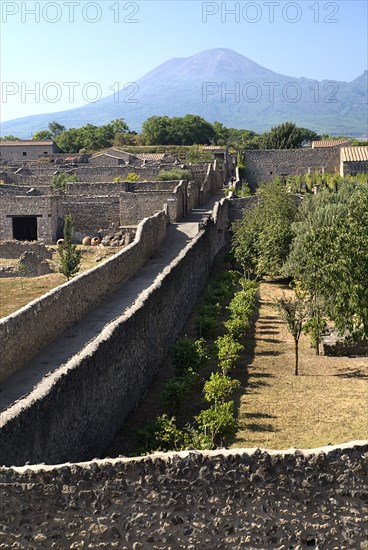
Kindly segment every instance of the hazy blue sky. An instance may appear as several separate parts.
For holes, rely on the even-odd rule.
[[[220,47],[230,48],[276,72],[295,77],[350,81],[359,76],[367,67],[367,31],[368,23],[366,0],[330,1],[305,0],[294,2],[281,0],[208,2],[184,0],[144,1],[105,0],[101,1],[77,0],[11,1],[1,0],[1,119],[5,120],[33,114],[58,111],[79,106],[100,97],[111,94],[113,90],[139,78],[161,63],[173,57],[187,57],[209,48]]]

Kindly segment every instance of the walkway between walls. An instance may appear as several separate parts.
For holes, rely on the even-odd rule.
[[[222,193],[210,197],[206,203],[199,208],[194,209],[184,219],[177,223],[168,225],[166,237],[158,251],[153,255],[139,271],[116,292],[104,300],[78,323],[65,331],[42,350],[25,365],[1,385],[0,392],[0,412],[4,411],[16,401],[27,395],[40,380],[48,374],[55,371],[83,349],[86,344],[98,336],[104,327],[119,316],[136,301],[140,294],[153,283],[156,278],[198,233],[198,223],[205,216],[211,215],[215,203],[224,197]]]

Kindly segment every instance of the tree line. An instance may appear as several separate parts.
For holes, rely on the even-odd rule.
[[[280,149],[299,148],[313,140],[323,139],[330,136],[320,136],[312,130],[297,127],[294,123],[290,122],[283,123],[262,134],[258,134],[252,130],[228,128],[218,121],[211,123],[197,115],[188,114],[182,117],[154,116],[150,117],[143,123],[141,133],[130,130],[126,122],[121,118],[99,126],[87,124],[79,128],[67,128],[56,121],[50,122],[47,129],[40,130],[33,135],[34,140],[54,139],[61,150],[66,153],[92,152],[113,146],[172,145],[184,146],[189,145],[214,145],[225,146],[236,150],[253,149]],[[11,134],[0,139],[5,140],[15,140],[19,139]]]
[[[321,331],[329,318],[341,335],[348,331],[352,339],[368,338],[368,184],[358,177],[340,178],[339,187],[332,189],[327,187],[315,194],[306,194],[302,198],[290,193],[280,180],[260,185],[256,195],[258,199],[255,206],[247,211],[241,220],[233,224],[233,254],[242,267],[246,277],[260,279],[264,277],[287,277],[292,280],[295,291],[293,298],[278,304],[284,318],[295,338],[299,336],[302,327],[311,334],[313,342],[318,352]]]

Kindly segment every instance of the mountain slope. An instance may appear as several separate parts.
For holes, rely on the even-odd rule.
[[[78,127],[88,123],[99,125],[116,118],[124,118],[131,129],[139,131],[144,120],[154,115],[182,116],[188,113],[197,114],[212,122],[217,119],[230,127],[252,129],[260,133],[284,121],[293,121],[299,126],[310,128],[320,133],[355,135],[364,135],[368,133],[366,112],[367,102],[367,71],[351,82],[324,81],[320,82],[304,78],[296,78],[276,73],[227,48],[214,48],[187,58],[173,58],[160,65],[145,75],[129,88],[82,107],[59,112],[31,116],[4,122],[1,127],[1,135],[12,134],[22,137],[29,137],[35,132],[46,127],[51,120],[55,120],[68,127]]]

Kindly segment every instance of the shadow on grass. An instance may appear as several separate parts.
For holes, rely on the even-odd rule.
[[[269,350],[271,351],[266,351],[258,352],[257,356],[277,356],[281,355],[281,352],[274,350]]]
[[[260,335],[274,335],[278,327],[267,327],[266,329],[262,329],[259,331]],[[273,330],[268,330],[270,329],[275,329]]]
[[[256,323],[260,324],[264,323],[268,327],[270,322],[272,323],[276,318],[269,316],[263,318],[267,320],[273,319],[267,322],[259,319],[259,315],[260,305],[266,303],[258,298],[256,304],[256,312],[251,320],[249,328],[243,342],[245,346],[245,352],[242,358],[242,365],[235,368],[232,372],[232,376],[240,381],[241,387],[233,395],[235,417],[240,419],[241,400],[244,395],[255,393],[259,387],[270,386],[268,380],[274,377],[274,374],[263,372],[250,372],[249,367],[253,362],[255,355],[255,349],[257,340],[262,340],[262,338],[257,339],[255,334],[256,328]],[[275,432],[276,430],[271,423],[253,422],[245,424],[245,430],[264,432]],[[269,419],[276,418],[269,414],[261,412],[246,413],[241,416],[250,419]],[[270,355],[272,356],[279,355],[279,351],[269,352],[257,353],[257,355]],[[232,440],[228,441],[228,446],[236,441],[236,434]],[[271,339],[266,339],[272,343],[281,343],[280,341]],[[273,334],[273,332],[265,330],[261,332],[262,336],[266,333]]]
[[[259,423],[248,423],[245,425],[245,429],[252,431],[261,432],[275,432],[280,431],[271,425],[273,424],[265,423],[263,424]]]
[[[342,372],[338,374],[332,375],[341,378],[347,378],[349,379],[353,378],[368,379],[368,375],[366,371],[360,369],[356,369],[356,370],[348,372]]]
[[[246,418],[253,419],[266,418],[270,419],[272,418],[276,418],[275,416],[267,413],[263,413],[257,412],[255,413],[244,413],[243,417],[244,416]]]
[[[258,340],[263,342],[270,343],[283,343],[284,341],[279,339],[273,338],[258,338]]]

